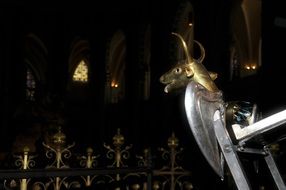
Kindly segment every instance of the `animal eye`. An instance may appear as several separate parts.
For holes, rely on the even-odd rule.
[[[182,69],[180,68],[175,68],[174,70],[176,74],[177,74],[181,73]]]

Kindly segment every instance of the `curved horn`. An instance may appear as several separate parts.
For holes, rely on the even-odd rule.
[[[192,62],[193,62],[193,58],[189,55],[188,48],[186,44],[186,43],[181,35],[173,32],[171,33],[176,36],[181,40],[185,54],[186,54],[187,60],[189,64]]]
[[[201,56],[197,61],[201,63],[204,59],[205,57],[205,50],[202,44],[199,42],[195,40],[193,41],[198,44],[201,52]]]

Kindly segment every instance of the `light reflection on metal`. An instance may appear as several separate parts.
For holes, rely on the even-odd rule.
[[[206,159],[210,165],[219,176],[223,177],[224,175],[221,163],[221,156],[217,142],[213,125],[213,121],[212,118],[215,111],[220,108],[223,110],[224,103],[222,99],[223,94],[220,91],[216,92],[212,92],[208,90],[204,87],[195,81],[191,81],[188,85],[185,92],[185,109],[189,125],[195,139],[201,151]]]
[[[87,147],[87,156],[82,156],[78,159],[80,159],[80,165],[83,167],[88,168],[92,168],[96,167],[97,163],[97,160],[96,159],[101,155],[98,155],[94,156],[93,153],[93,149],[89,147],[88,149]],[[85,181],[85,185],[88,187],[91,186],[93,180],[98,176],[94,175],[96,176],[91,176],[87,175],[89,176],[84,177],[86,176],[81,176],[81,178]]]
[[[125,148],[121,148],[124,143],[124,137],[121,133],[119,128],[117,129],[117,133],[113,138],[113,143],[114,147],[113,149],[110,145],[106,145],[104,142],[104,146],[108,151],[106,155],[108,159],[114,159],[114,162],[110,165],[107,167],[113,167],[117,168],[122,167],[126,167],[128,166],[123,163],[123,160],[125,160],[129,158],[130,154],[128,150],[132,148],[132,145],[126,146]],[[120,179],[121,179],[119,174],[116,174],[116,181],[120,181]]]
[[[45,168],[58,168],[56,169],[63,168],[69,168],[69,166],[64,163],[63,158],[67,159],[70,158],[71,154],[71,152],[72,151],[68,150],[75,146],[75,143],[72,143],[72,144],[65,147],[66,140],[66,136],[61,130],[61,126],[60,128],[59,126],[58,131],[52,138],[52,144],[45,144],[45,142],[43,142],[43,146],[47,148],[46,153],[46,157],[50,159],[53,159],[51,158],[55,157],[55,159],[52,163]]]
[[[23,149],[23,155],[16,155],[13,157],[19,158],[15,161],[15,165],[19,167],[19,169],[23,169],[25,170],[35,166],[35,161],[33,159],[37,156],[33,155],[29,155],[29,151],[30,151],[29,147],[25,146]]]
[[[135,184],[130,187],[134,190],[139,190],[140,189],[140,185],[139,184]]]
[[[59,190],[75,188],[80,190],[84,187],[97,187],[97,185],[116,185],[113,189],[118,190],[124,189],[137,190],[141,189],[143,190],[152,189],[152,171],[142,170],[134,172],[121,173],[120,169],[132,169],[129,165],[130,151],[132,145],[125,146],[125,138],[121,133],[119,128],[113,138],[112,146],[104,144],[104,146],[107,150],[105,159],[112,160],[112,164],[106,166],[112,169],[110,174],[104,172],[104,174],[93,174],[82,176],[74,176],[74,172],[71,176],[53,175],[53,177],[41,178],[17,179],[5,180],[4,183],[6,189],[15,189],[26,190],[30,189],[35,190]],[[179,142],[173,133],[172,135],[168,140],[168,146],[170,150],[160,149],[160,151],[163,151],[162,158],[166,161],[168,165],[164,166],[159,170],[155,170],[156,179],[153,184],[153,189],[163,189],[160,187],[169,188],[172,183],[172,188],[179,185],[183,189],[188,189],[193,185],[188,181],[184,180],[186,176],[190,177],[190,172],[186,171],[176,163],[177,155],[184,149],[178,148]],[[45,156],[49,162],[45,167],[48,171],[50,169],[63,170],[70,168],[72,152],[69,150],[76,144],[66,145],[66,136],[59,126],[57,133],[52,136],[51,140],[47,140],[48,143],[43,142],[43,146],[45,149]],[[80,166],[86,169],[93,169],[92,172],[98,165],[98,158],[102,156],[95,154],[92,148],[87,148],[86,153],[87,154],[76,156]],[[16,157],[17,159],[15,163],[21,170],[27,170],[35,166],[34,156],[29,155],[29,149],[25,148],[22,154]],[[151,149],[144,149],[142,156],[136,156],[134,161],[139,168],[151,168],[150,163],[152,162]],[[124,187],[120,187],[116,184],[121,184],[124,183]],[[115,171],[119,168],[118,172]]]
[[[48,168],[46,169],[53,168],[60,169],[65,168],[69,168],[69,166],[68,165],[64,163],[63,158],[67,159],[71,157],[71,153],[70,149],[75,146],[75,143],[72,143],[72,144],[65,147],[66,141],[66,135],[61,131],[61,127],[59,127],[57,132],[52,138],[52,143],[50,144],[45,144],[45,142],[43,142],[43,146],[47,148],[46,153],[46,157],[49,159],[55,158],[53,162],[45,168]],[[70,184],[65,181],[67,177],[62,178],[62,180],[60,177],[50,178],[50,181],[46,184],[45,185],[46,188],[53,184],[55,190],[60,190],[61,186],[63,185],[66,187],[70,186],[68,185]]]
[[[160,188],[160,182],[158,181],[154,181],[153,185],[153,189],[155,190],[159,190]]]
[[[153,175],[161,178],[165,180],[155,181],[153,185],[153,189],[162,189],[175,190],[177,186],[179,189],[183,189],[185,187],[192,187],[191,183],[187,180],[191,175],[191,173],[178,164],[177,161],[178,155],[182,153],[183,149],[184,148],[178,148],[179,144],[179,140],[176,137],[174,133],[172,133],[172,135],[168,140],[168,145],[169,149],[167,150],[163,148],[158,149],[162,152],[162,156],[163,160],[169,160],[168,164],[163,166],[161,169],[153,171]]]
[[[196,41],[193,42],[195,42],[199,45],[201,52],[201,57],[197,60],[192,57],[189,53],[189,51],[187,45],[185,41],[181,35],[177,33],[171,33],[174,35],[179,38],[182,44],[182,47],[185,53],[186,58],[185,63],[176,65],[167,72],[160,77],[160,81],[161,83],[166,85],[164,89],[166,93],[172,92],[172,91],[185,88],[190,81],[195,81],[203,86],[212,92],[216,92],[219,91],[219,90],[213,80],[217,77],[215,73],[211,76],[211,72],[207,71],[207,70],[202,63],[203,60],[205,56],[205,52],[204,48],[200,42]]]
[[[256,134],[261,134],[285,123],[286,121],[286,110],[282,110],[284,111],[279,112],[261,120],[256,122],[252,124],[247,127],[236,124],[232,125],[233,130],[236,138],[238,140],[242,140],[243,138],[243,141],[250,139],[252,137],[258,135]]]
[[[144,153],[143,156],[136,155],[136,158],[138,159],[138,163],[137,161],[139,167],[150,167],[151,165],[151,153],[150,149],[146,148],[145,148],[143,152]],[[147,181],[143,183],[143,190],[147,190],[148,188],[148,186]]]
[[[142,156],[137,156],[139,155],[135,156],[139,159],[138,163],[138,166],[143,166],[147,167],[150,163],[149,164],[150,160],[150,150],[148,149],[144,149],[144,153],[143,151],[144,155]]]
[[[107,167],[125,167],[128,166],[123,163],[123,159],[128,159],[130,154],[128,150],[132,148],[132,145],[126,146],[125,148],[121,148],[124,143],[124,136],[120,134],[120,129],[117,129],[117,133],[113,138],[113,142],[114,148],[111,147],[111,146],[104,143],[104,147],[108,150],[107,154],[107,158],[112,159],[114,158],[114,162],[110,165]]]
[[[110,165],[107,167],[114,168],[124,168],[129,167],[122,161],[129,159],[130,155],[129,149],[130,150],[131,149],[133,145],[132,144],[128,146],[122,147],[123,146],[125,142],[125,138],[124,137],[121,133],[120,128],[117,129],[117,133],[113,138],[113,144],[114,148],[113,148],[109,145],[104,144],[104,146],[108,151],[106,155],[107,158],[115,161]],[[145,174],[139,173],[132,173],[132,172],[120,177],[120,174],[116,174],[115,178],[116,179],[109,182],[111,182],[115,181],[118,182],[121,180],[126,180],[129,178],[133,177],[140,178],[140,176]],[[131,190],[136,190],[141,188],[140,184],[136,183],[135,183],[131,185]],[[146,190],[146,184],[143,183],[143,188],[145,187]],[[120,190],[120,188],[118,187],[114,189],[116,190]],[[109,174],[107,177],[111,177],[112,178]],[[128,188],[127,185],[126,188]]]
[[[37,156],[33,155],[29,155],[30,150],[29,147],[25,146],[23,149],[23,155],[14,155],[15,158],[17,158],[15,162],[15,166],[19,167],[19,169],[24,170],[30,169],[30,168],[35,166],[35,161],[33,159]],[[27,190],[28,182],[29,184],[30,179],[21,179],[19,180],[20,186],[20,190]],[[9,185],[10,188],[14,188],[18,186],[16,180],[11,180],[10,184]],[[5,182],[6,184],[6,181]]]
[[[251,117],[256,115],[255,106],[253,108],[251,112],[249,108],[245,109],[237,104],[232,111],[234,120],[239,122],[232,125],[233,132],[235,136],[235,140],[231,138],[226,127],[226,115],[225,104],[220,94],[211,92],[199,84],[192,80],[187,87],[185,95],[185,108],[190,127],[195,138],[199,146],[205,157],[216,172],[222,177],[225,176],[219,171],[223,171],[223,165],[218,163],[219,158],[217,152],[217,141],[219,145],[219,151],[223,154],[222,161],[224,158],[237,188],[237,189],[242,190],[251,189],[251,185],[248,180],[239,156],[238,152],[242,153],[243,152],[255,155],[259,154],[263,156],[269,170],[278,189],[286,189],[282,176],[280,174],[272,154],[267,145],[259,139],[256,143],[261,146],[252,147],[251,144],[248,148],[248,142],[256,137],[260,137],[271,130],[286,123],[286,110],[280,112],[272,115],[259,121],[252,123],[255,117],[252,120]],[[214,144],[208,141],[213,138]],[[210,120],[211,116],[213,118],[212,123]],[[250,125],[243,125],[244,122]],[[211,152],[215,149],[215,152]]]

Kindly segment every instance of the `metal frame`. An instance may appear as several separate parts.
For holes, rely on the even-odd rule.
[[[191,80],[186,89],[185,98],[185,110],[190,127],[203,154],[216,172],[223,178],[223,173],[220,172],[219,167],[223,168],[223,158],[226,162],[232,175],[238,190],[251,190],[251,185],[248,180],[244,169],[238,154],[238,152],[246,152],[252,154],[261,154],[264,158],[276,185],[279,190],[286,190],[286,187],[278,169],[272,154],[267,145],[260,148],[255,148],[247,147],[247,142],[257,136],[265,133],[269,133],[274,129],[281,126],[286,123],[286,110],[279,112],[259,121],[246,126],[241,126],[238,124],[233,124],[232,127],[235,139],[231,138],[226,127],[225,114],[225,104],[222,99],[222,95],[216,92],[211,92],[207,90],[199,84]],[[215,146],[218,146],[223,155],[221,158],[220,165],[217,164],[217,154],[211,154],[210,149],[219,149]],[[210,144],[208,139],[213,139],[214,137],[219,144]],[[214,128],[212,131],[209,125]],[[210,123],[210,118],[213,122]]]
[[[229,135],[222,121],[221,113],[218,109],[214,115],[214,122],[215,134],[217,138],[220,147],[234,180],[236,185],[239,190],[247,190],[252,189],[247,179],[245,172],[238,156],[237,152],[241,151],[241,147],[239,148],[233,144]],[[248,153],[253,154],[261,153],[261,155],[264,155],[264,158],[270,171],[274,181],[276,185],[279,190],[286,190],[284,182],[270,150],[269,150],[268,146],[264,146],[263,149],[252,149],[246,150]],[[266,131],[269,131],[272,127],[272,125],[266,125],[262,128]],[[253,132],[258,135],[261,128],[258,128],[258,130]],[[284,114],[284,110],[283,112],[277,114]],[[245,136],[249,139],[248,135]],[[240,140],[239,144],[242,144]],[[245,142],[244,138],[242,141]],[[269,117],[265,119],[270,119]],[[246,127],[251,127],[250,125]],[[279,120],[276,122],[279,123]],[[251,136],[255,137],[256,135]]]

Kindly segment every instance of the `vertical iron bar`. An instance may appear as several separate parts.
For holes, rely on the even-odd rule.
[[[266,146],[265,148],[265,152],[267,153],[265,157],[264,158],[271,173],[276,185],[277,186],[279,190],[286,190],[286,188],[284,182],[276,165],[273,157],[270,151]]]

